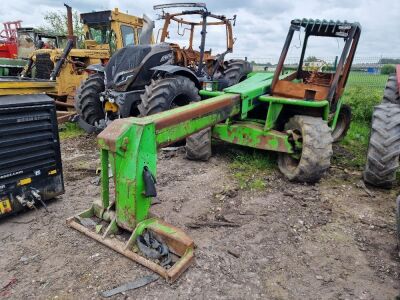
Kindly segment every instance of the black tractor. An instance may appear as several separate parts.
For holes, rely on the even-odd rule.
[[[221,90],[229,86],[236,84],[247,77],[252,70],[251,64],[244,60],[225,60],[225,55],[232,52],[234,40],[232,34],[232,27],[235,23],[236,15],[232,19],[210,13],[203,3],[179,3],[153,6],[157,10],[162,10],[160,17],[164,22],[159,43],[152,45],[129,45],[117,51],[111,58],[106,66],[94,66],[88,69],[93,73],[80,86],[76,95],[76,107],[80,117],[80,124],[88,132],[99,131],[106,127],[108,123],[115,119],[133,116],[144,116],[156,113],[187,104],[193,101],[199,101],[200,97],[198,93],[199,89],[214,90]],[[222,53],[213,56],[210,50],[205,51],[207,28],[211,26],[224,26],[226,30],[226,50]],[[177,43],[166,42],[169,38],[169,26],[174,22],[178,25],[177,33],[182,36],[188,33],[189,37],[188,47],[180,47]],[[199,51],[193,49],[196,28],[200,28],[200,42]],[[192,8],[178,13],[167,13],[165,9],[182,6]],[[143,28],[142,35],[149,35],[155,23],[151,23],[151,29]],[[200,21],[192,21],[195,17],[200,17]]]

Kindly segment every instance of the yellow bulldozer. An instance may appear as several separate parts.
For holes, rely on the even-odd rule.
[[[0,77],[0,96],[9,95],[45,93],[54,99],[57,105],[59,122],[68,121],[74,114],[74,97],[76,89],[91,71],[96,72],[96,66],[102,67],[116,50],[130,44],[146,44],[152,42],[152,36],[153,22],[145,16],[141,18],[120,12],[118,9],[86,13],[80,15],[84,33],[83,49],[76,48],[76,38],[73,34],[72,23],[72,7],[67,6],[68,34],[69,41],[65,49],[56,49],[42,41],[35,45],[36,50],[30,55],[29,61],[19,77]],[[88,71],[87,66],[91,66]]]

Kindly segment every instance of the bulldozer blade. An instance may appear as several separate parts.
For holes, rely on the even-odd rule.
[[[82,222],[82,219],[91,217],[92,209],[75,216],[67,219],[67,225],[79,231],[100,243],[105,245],[128,258],[154,271],[171,283],[175,281],[194,261],[194,241],[180,229],[164,222],[156,218],[149,219],[139,223],[127,243],[109,235],[109,232],[115,232],[116,224],[116,220],[112,220],[108,228],[104,234],[98,233],[81,224],[90,222]],[[162,239],[168,246],[171,252],[180,258],[168,269],[132,250],[136,235],[145,229],[150,230]],[[114,227],[114,230],[108,230]]]

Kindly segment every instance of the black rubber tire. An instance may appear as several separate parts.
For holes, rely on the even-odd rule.
[[[223,73],[220,74],[217,78],[221,79],[226,79],[228,83],[228,87],[236,84],[244,80],[251,71],[252,73],[252,66],[248,61],[237,59],[232,59],[225,62],[224,63],[225,69],[224,67]]]
[[[78,88],[76,92],[75,99],[75,106],[78,113],[83,120],[87,123],[94,126],[101,120],[105,119],[105,115],[102,102],[100,100],[100,96],[99,94],[105,90],[104,79],[104,73],[94,73],[89,76]]]
[[[211,146],[211,128],[206,128],[186,138],[186,158],[190,160],[206,161],[210,158],[212,153]]]
[[[367,154],[367,159],[365,168],[363,174],[364,181],[372,185],[384,188],[391,188],[396,180],[396,172],[399,166],[400,144],[400,105],[391,103],[382,103],[374,108],[372,120],[370,139]]]
[[[329,167],[332,154],[332,144],[333,140],[330,129],[325,121],[320,118],[300,115],[296,115],[289,120],[285,125],[285,130],[290,130],[294,131],[301,136],[302,143],[302,147],[300,159],[295,159],[292,155],[285,153],[279,153],[278,158],[278,166],[281,172],[291,181],[305,182],[312,183],[318,181]]]
[[[350,106],[344,103],[341,107],[338,117],[337,123],[335,128],[332,133],[333,141],[335,143],[341,141],[346,135],[350,127],[352,115]]]
[[[141,116],[147,116],[174,108],[174,107],[189,104],[190,102],[199,101],[200,97],[198,93],[198,90],[193,81],[186,77],[177,75],[178,76],[167,77],[151,81],[149,85],[145,86],[145,93],[141,95],[141,102],[138,106]]]
[[[399,104],[400,106],[400,97],[398,84],[396,74],[394,74],[389,76],[385,89],[384,94],[382,101],[382,103],[388,103]]]
[[[397,232],[396,232],[398,247],[399,255],[400,257],[400,196],[398,196],[396,200],[396,222]]]
[[[39,54],[36,54],[36,59],[35,64],[36,70],[35,74],[35,78],[40,79],[44,79],[49,80],[50,78],[51,73],[54,68],[54,64],[50,57],[50,53],[43,53]]]

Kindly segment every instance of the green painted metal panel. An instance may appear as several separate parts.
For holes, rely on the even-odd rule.
[[[188,120],[173,126],[157,131],[156,140],[158,145],[162,145],[164,146],[172,143],[175,141],[180,140],[193,133],[216,124],[224,120],[228,117],[238,114],[240,111],[240,106],[236,104],[230,111],[226,112],[216,112],[206,116],[194,119]]]
[[[277,97],[272,96],[268,95],[264,95],[259,97],[260,102],[261,101],[278,104],[287,105],[301,106],[304,107],[319,108],[323,109],[323,111],[322,115],[324,120],[328,122],[329,114],[329,103],[327,100],[315,101],[292,99]]]
[[[148,216],[148,212],[151,202],[151,198],[144,196],[143,192],[145,189],[143,177],[143,170],[146,165],[151,173],[156,176],[157,149],[155,139],[155,130],[154,123],[150,122],[147,124],[135,124],[133,117],[129,122],[131,123],[120,135],[115,137],[114,144],[112,147],[105,139],[99,138],[99,144],[103,151],[109,152],[110,162],[114,177],[115,187],[116,213],[116,219],[118,226],[127,229],[133,230],[138,222],[145,220]],[[102,156],[102,167],[103,179],[108,173],[108,165],[106,155]],[[106,184],[103,184],[103,197],[107,196],[106,188]],[[108,203],[103,199],[103,205]]]
[[[26,63],[27,65],[27,60],[20,59],[16,59],[0,58],[0,67],[5,67],[10,68],[14,67],[21,68],[25,67]]]
[[[228,124],[218,124],[212,128],[212,137],[235,144],[266,150],[276,151],[280,152],[293,153],[294,151],[292,146],[288,139],[289,137],[286,133],[273,130],[265,131],[262,125],[252,122],[238,122],[240,123]]]
[[[340,98],[337,104],[336,109],[332,122],[329,123],[331,124],[329,124],[332,130],[333,131],[336,127],[340,111],[342,104],[343,103],[342,98]]]
[[[264,130],[269,130],[275,128],[276,124],[276,122],[283,108],[283,104],[279,103],[270,102],[266,119],[265,126]]]
[[[243,97],[254,97],[262,95],[266,93],[270,87],[271,81],[272,83],[273,74],[269,73],[258,73],[239,83],[223,90],[227,93],[232,93],[239,94]]]
[[[209,97],[214,97],[225,94],[223,91],[212,91],[204,90],[200,90],[199,93],[200,96]]]

